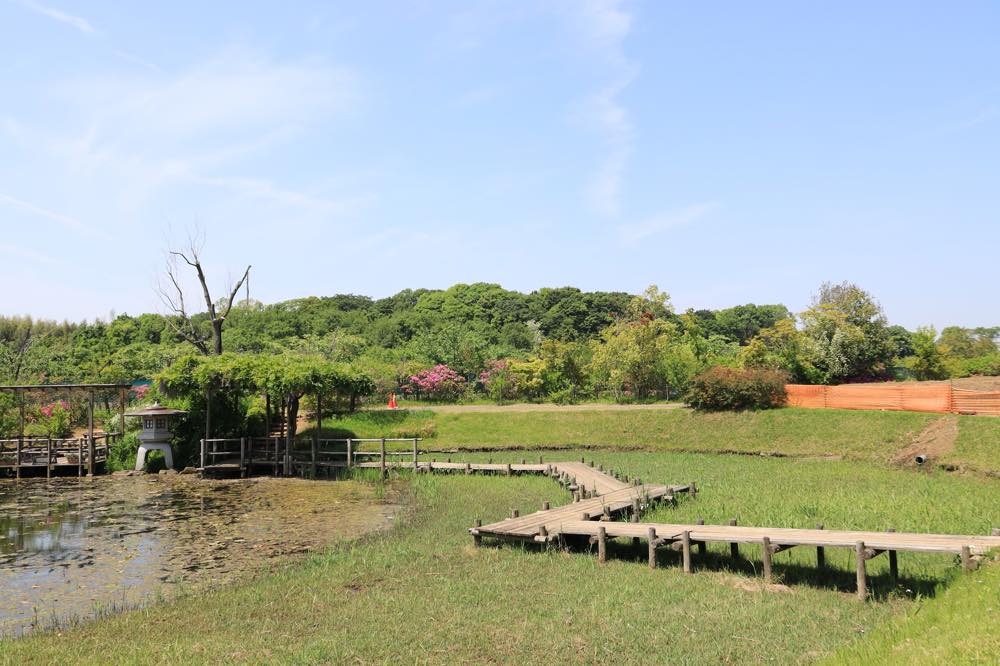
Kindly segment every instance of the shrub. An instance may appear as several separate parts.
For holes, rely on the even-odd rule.
[[[465,388],[465,378],[444,364],[439,364],[432,368],[423,370],[409,377],[407,383],[403,386],[405,394],[432,400],[455,400],[462,394]]]
[[[702,372],[693,379],[685,402],[695,409],[711,411],[724,410],[765,409],[779,407],[785,404],[787,375],[780,371],[761,369],[737,369],[718,366]]]

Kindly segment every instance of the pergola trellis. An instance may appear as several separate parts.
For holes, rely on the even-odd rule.
[[[117,391],[119,400],[119,433],[108,433],[123,436],[125,431],[125,409],[127,392],[132,388],[132,384],[98,384],[53,384],[0,386],[0,392],[13,393],[17,399],[19,414],[19,425],[17,437],[17,455],[14,467],[19,478],[22,466],[21,455],[25,439],[25,394],[35,392],[50,393],[85,392],[88,396],[88,423],[86,439],[87,445],[87,475],[94,475],[96,454],[94,418],[96,396],[98,392]],[[49,471],[53,465],[50,450],[47,456],[46,466]],[[81,461],[77,461],[78,466],[82,466]]]

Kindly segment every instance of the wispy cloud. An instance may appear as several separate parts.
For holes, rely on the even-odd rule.
[[[621,191],[625,170],[637,139],[637,131],[628,111],[620,99],[621,94],[635,79],[639,70],[638,64],[631,61],[625,56],[623,44],[632,26],[632,16],[624,9],[621,0],[588,0],[580,4],[572,3],[568,10],[586,46],[612,73],[611,80],[583,102],[581,114],[585,121],[602,134],[607,150],[606,158],[593,179],[587,193],[588,198],[593,208],[603,215],[614,218],[621,214]]]
[[[89,227],[79,220],[73,217],[56,212],[0,192],[0,202],[42,218],[50,220],[70,229],[87,232],[92,231]]]
[[[49,265],[57,263],[55,259],[48,255],[20,245],[5,243],[0,243],[0,255],[4,255],[29,262],[49,264]]]
[[[83,33],[95,33],[96,31],[92,24],[84,18],[79,16],[73,15],[57,9],[43,5],[33,0],[20,0],[21,5],[39,14],[59,22],[70,26]]]
[[[715,202],[709,202],[689,206],[655,215],[639,223],[620,227],[620,236],[622,244],[629,246],[633,246],[646,239],[673,229],[691,224],[705,217],[719,208],[719,204]]]

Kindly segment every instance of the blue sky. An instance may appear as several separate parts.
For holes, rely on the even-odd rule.
[[[1000,234],[1000,5],[991,2],[717,3],[578,1],[114,3],[55,0],[0,0],[0,312],[88,320],[119,312],[163,311],[153,288],[168,243],[182,243],[192,227],[205,231],[204,257],[216,289],[252,262],[251,295],[263,301],[350,292],[380,297],[407,288],[489,280],[522,291],[562,285],[637,293],[653,282],[670,293],[678,309],[779,301],[801,311],[822,280],[853,280],[876,294],[895,324],[1000,324],[996,268]]]

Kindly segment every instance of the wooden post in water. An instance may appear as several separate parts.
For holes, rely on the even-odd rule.
[[[682,534],[682,560],[684,573],[692,573],[691,548],[691,539],[689,531],[685,530]]]
[[[15,466],[16,471],[15,474],[17,479],[20,479],[21,475],[21,466],[22,448],[23,436],[16,441]]]
[[[817,568],[821,569],[825,567],[825,548],[822,546],[817,546],[816,550],[817,560]],[[824,530],[824,524],[817,524],[816,527],[817,530]]]
[[[656,569],[656,533],[655,528],[650,527],[647,532],[648,546],[648,565],[650,569]]]
[[[78,449],[78,477],[83,477],[83,441],[82,437],[77,439]]]
[[[598,528],[598,561],[602,564],[606,562],[607,536],[605,527],[602,526]]]
[[[698,540],[698,551],[700,556],[704,556],[706,552],[706,542],[703,540]],[[696,522],[698,526],[702,526],[705,524],[704,519],[698,518]]]
[[[93,476],[95,471],[95,452],[94,429],[94,421],[95,395],[93,390],[89,390],[88,415],[88,476]]]
[[[731,558],[738,559],[740,555],[739,554],[739,544],[733,541],[730,545]],[[730,519],[729,524],[731,526],[737,526],[737,519],[733,518],[734,519]]]
[[[856,554],[856,569],[857,591],[858,600],[865,601],[868,595],[867,590],[866,561],[865,545],[863,541],[857,541],[855,546]]]
[[[770,584],[772,581],[772,558],[773,554],[769,537],[765,536],[762,540],[762,555],[763,575],[765,584]]]
[[[47,439],[46,456],[46,478],[50,478],[52,469],[52,439],[50,435]]]
[[[890,581],[892,586],[895,587],[898,581],[898,569],[897,552],[894,550],[889,550],[888,554],[890,573]],[[887,531],[891,533],[897,531],[893,528],[889,528]]]
[[[380,465],[381,475],[384,480],[387,476],[386,465],[386,455],[385,438],[383,437],[380,441]]]

